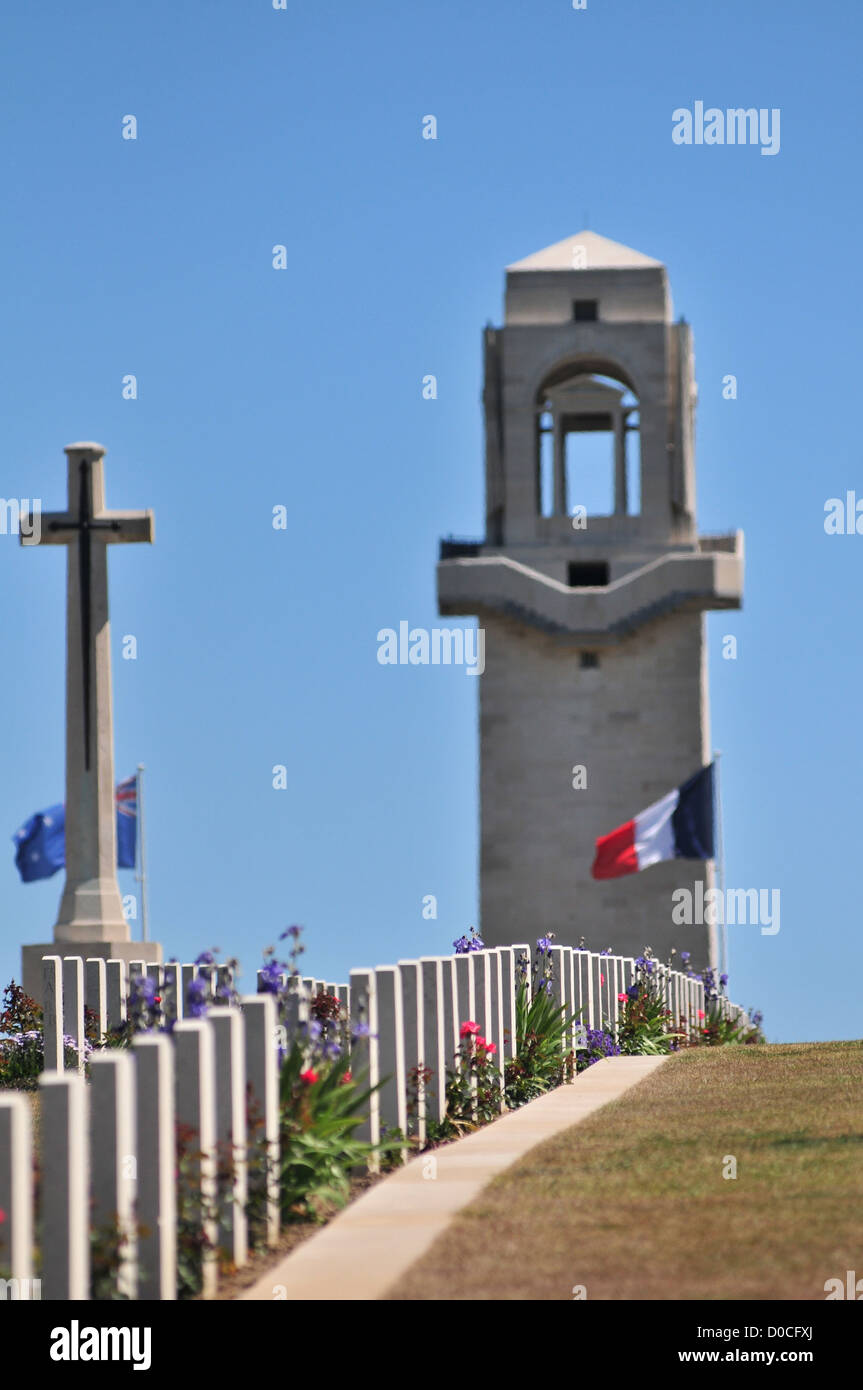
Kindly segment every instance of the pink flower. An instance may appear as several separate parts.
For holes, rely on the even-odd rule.
[[[625,1002],[628,996],[624,993],[619,993],[617,996],[618,1002]]]
[[[484,1048],[487,1055],[491,1056],[496,1053],[497,1049],[495,1044],[487,1040],[478,1038],[477,1040],[478,1044]]]
[[[705,1016],[704,1011],[698,1011],[698,1018],[702,1020]]]
[[[309,1068],[300,1074],[300,1080],[310,1085],[316,1083],[319,1079],[317,1074],[313,1069]]]
[[[460,1037],[464,1039],[469,1036],[479,1034],[479,1025],[472,1021],[466,1021],[461,1025],[460,1032]]]
[[[605,976],[602,974],[600,974],[600,982],[603,986],[605,983]]]
[[[0,1225],[6,1221],[6,1213],[4,1209],[0,1209]]]

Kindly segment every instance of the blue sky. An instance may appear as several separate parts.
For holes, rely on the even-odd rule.
[[[566,0],[441,0],[429,6],[396,0],[287,0],[162,0],[36,5],[10,0],[1,18],[4,212],[0,234],[6,293],[0,494],[64,503],[64,443],[83,438],[104,442],[109,506],[154,508],[157,544],[116,549],[110,559],[117,778],[148,765],[152,933],[183,960],[214,944],[240,956],[249,973],[284,925],[305,924],[312,973],[342,978],[349,968],[443,949],[477,917],[476,687],[459,669],[379,667],[375,634],[387,625],[435,626],[434,564],[440,535],[482,535],[481,327],[501,320],[504,265],[589,225],[668,264],[676,310],[694,324],[699,385],[698,484],[701,531],[746,530],[746,609],[708,617],[713,742],[723,750],[728,884],[782,889],[781,934],[731,929],[732,995],[763,1010],[772,1040],[859,1036],[859,586],[863,538],[824,535],[824,501],[863,485],[855,415],[861,282],[857,59],[863,27],[859,11],[839,0],[730,0],[718,7],[677,0],[592,0],[579,12]],[[29,813],[63,799],[64,571],[60,550],[27,551],[0,535],[6,674],[0,689],[4,749],[0,807],[9,836]],[[693,104],[781,108],[781,151],[673,145],[671,112]],[[0,865],[0,980],[20,972],[20,943],[46,939],[54,919],[62,878],[21,887],[9,848]],[[738,661],[721,660],[722,634],[738,636]],[[138,637],[138,661],[119,659],[125,633]],[[422,895],[438,896],[438,921],[422,920]],[[438,375],[439,399],[422,400],[424,374]],[[420,138],[423,115],[439,120],[437,142]],[[722,400],[724,374],[738,376],[739,399]],[[275,243],[288,247],[289,269],[271,269]],[[274,505],[288,506],[287,531],[271,529]],[[288,790],[273,791],[271,768],[288,767]],[[137,116],[138,140],[121,139],[122,117]],[[127,372],[138,376],[138,400],[120,395]]]

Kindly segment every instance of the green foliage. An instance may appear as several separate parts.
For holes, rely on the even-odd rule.
[[[0,1013],[0,1036],[14,1036],[41,1030],[43,1022],[43,1010],[13,979],[3,992],[3,1007]]]
[[[517,985],[515,1056],[505,1065],[505,1094],[508,1107],[517,1108],[554,1087],[572,1079],[575,1059],[567,1040],[575,1019],[575,1015],[567,1015],[565,1008],[556,1003],[551,988],[553,981],[550,952],[540,952],[534,971],[532,990],[528,988],[527,978],[523,977]]]
[[[756,1021],[734,1020],[723,1016],[721,1000],[717,999],[708,1002],[705,1016],[691,1040],[692,1046],[722,1046],[730,1044],[740,1045],[759,1044],[765,1041],[760,1025],[760,1015],[752,1015]]]
[[[639,970],[635,995],[630,994],[622,1001],[617,1029],[617,1039],[622,1055],[664,1055],[675,1049],[679,1042],[679,1035],[668,1027],[672,1022],[671,1011],[667,1008],[652,975]]]
[[[309,1064],[308,1048],[301,1036],[293,1038],[282,1064],[280,1075],[280,1196],[283,1221],[308,1219],[321,1220],[335,1208],[343,1206],[349,1198],[351,1173],[366,1167],[377,1149],[354,1135],[373,1090],[364,1084],[365,1078],[355,1080],[338,1057]],[[389,1150],[399,1144],[397,1139],[389,1139],[381,1146]]]
[[[448,1070],[446,1085],[446,1112],[442,1123],[433,1127],[436,1143],[454,1138],[494,1119],[501,1114],[503,1100],[500,1069],[494,1061],[496,1046],[481,1036],[478,1025],[472,1021],[465,1021],[461,1028],[461,1042],[455,1056],[453,1069]]]

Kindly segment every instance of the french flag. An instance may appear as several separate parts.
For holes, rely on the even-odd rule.
[[[679,787],[609,834],[597,839],[592,875],[596,879],[609,879],[640,871],[656,863],[677,858],[704,860],[714,859],[714,764],[710,763]]]

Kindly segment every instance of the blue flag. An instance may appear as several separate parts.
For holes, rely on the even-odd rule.
[[[15,862],[23,882],[27,883],[50,877],[65,866],[65,806],[61,804],[30,817],[12,837],[16,847]],[[135,868],[136,862],[137,794],[137,777],[133,776],[118,784],[115,793],[117,816],[117,868]]]

